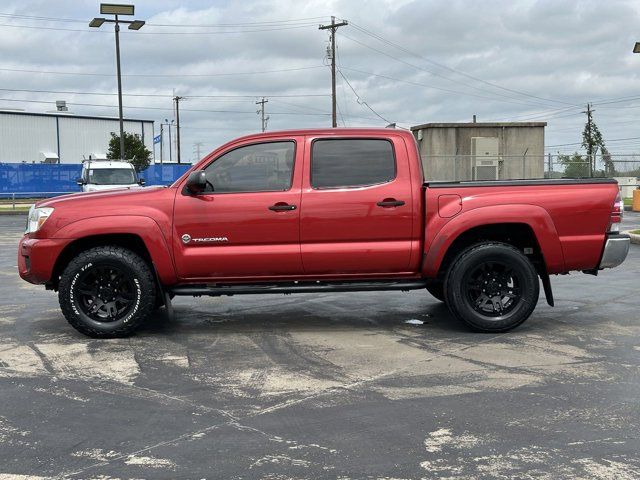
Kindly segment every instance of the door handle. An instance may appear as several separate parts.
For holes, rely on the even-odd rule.
[[[382,208],[396,207],[405,205],[405,202],[403,201],[396,200],[392,198],[387,198],[389,199],[384,199],[383,201],[377,202],[377,206],[384,207]]]
[[[283,202],[280,202],[268,207],[270,209],[268,210],[277,211],[291,211],[297,209],[296,205],[293,205],[287,204]]]

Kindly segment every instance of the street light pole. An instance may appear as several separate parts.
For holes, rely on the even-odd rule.
[[[120,51],[119,38],[120,26],[118,22],[118,15],[115,15],[115,34],[116,56],[117,77],[118,95],[119,120],[120,138],[120,159],[125,160],[125,145],[124,136],[122,90],[121,74]]]
[[[129,30],[138,30],[144,26],[145,22],[141,20],[133,20],[131,21],[119,19],[119,15],[134,15],[135,8],[134,5],[112,4],[100,4],[100,14],[114,15],[114,20],[100,17],[94,18],[89,24],[90,27],[99,28],[105,23],[114,23],[116,54],[116,61],[118,96],[119,124],[120,136],[120,159],[125,160],[124,121],[123,116],[122,93],[121,67],[120,54],[120,45],[119,36],[121,23],[127,24]]]

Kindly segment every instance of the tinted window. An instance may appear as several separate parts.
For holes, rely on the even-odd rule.
[[[218,158],[205,169],[207,180],[212,183],[215,192],[230,193],[241,192],[280,191],[288,190],[291,186],[295,149],[294,141],[257,144],[238,148],[227,153]],[[207,186],[207,191],[211,191],[211,186]]]
[[[311,169],[311,183],[314,188],[348,187],[363,186],[388,182],[395,178],[395,161],[391,142],[386,140],[362,139],[343,139],[339,140],[318,140],[313,143]]]
[[[98,169],[89,169],[88,178],[88,183],[96,185],[127,185],[136,183],[136,177],[133,169],[121,168],[102,168]]]

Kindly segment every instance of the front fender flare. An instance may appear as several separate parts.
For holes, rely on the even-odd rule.
[[[133,234],[141,238],[153,262],[159,277],[163,285],[169,285],[177,282],[176,270],[169,246],[158,224],[152,218],[138,215],[116,215],[112,216],[103,216],[87,218],[70,223],[57,231],[52,238],[69,239],[76,240],[88,237],[115,234]]]

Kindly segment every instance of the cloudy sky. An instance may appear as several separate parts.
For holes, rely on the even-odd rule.
[[[328,32],[317,29],[334,15],[351,23],[338,31],[338,121],[340,126],[383,125],[391,121],[405,127],[428,122],[469,121],[475,113],[479,121],[548,121],[546,143],[551,153],[573,151],[579,146],[586,102],[593,102],[596,120],[612,153],[640,152],[640,135],[636,118],[640,111],[640,56],[632,53],[633,43],[640,38],[640,1],[517,1],[397,0],[364,1],[330,0],[288,1],[195,1],[145,0],[136,2],[136,17],[148,22],[139,32],[123,30],[121,38],[125,117],[156,120],[156,134],[162,121],[173,119],[172,94],[184,96],[180,112],[183,159],[195,159],[196,143],[201,142],[201,155],[229,139],[261,129],[256,100],[267,97],[268,130],[304,127],[331,126],[330,73],[327,63]],[[53,111],[55,100],[66,100],[74,113],[117,116],[113,27],[89,28],[88,21],[99,14],[99,1],[4,0],[0,5],[0,108],[15,108],[38,112]]]

